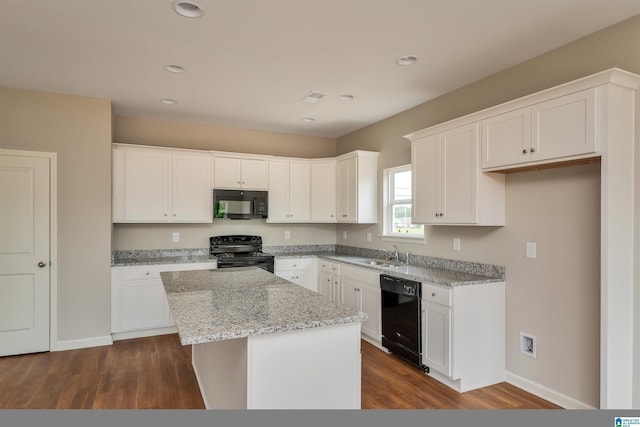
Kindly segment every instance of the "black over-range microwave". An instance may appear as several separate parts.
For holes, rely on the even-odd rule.
[[[213,189],[214,219],[224,218],[231,219],[267,218],[268,214],[268,191],[262,191],[228,190],[224,189]]]

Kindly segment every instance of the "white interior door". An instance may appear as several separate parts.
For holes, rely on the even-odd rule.
[[[0,356],[37,352],[49,350],[50,286],[50,158],[44,157],[0,154]]]

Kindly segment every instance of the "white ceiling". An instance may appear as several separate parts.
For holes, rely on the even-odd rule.
[[[336,138],[640,13],[640,0],[205,0],[195,0],[205,12],[201,19],[179,17],[172,9],[172,0],[0,0],[0,84],[9,87],[58,92],[112,99],[114,114],[172,118],[234,127]],[[314,104],[300,101],[310,90],[324,92],[326,97]],[[395,59],[406,54],[420,58],[415,66],[396,66]],[[178,75],[163,70],[168,63],[186,66],[188,72]],[[178,104],[170,106],[160,103],[161,98],[177,99]],[[354,101],[339,101],[340,94],[354,94]],[[303,123],[301,117],[314,117],[316,123]]]

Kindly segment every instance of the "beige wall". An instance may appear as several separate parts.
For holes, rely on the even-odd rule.
[[[110,333],[110,308],[111,162],[111,106],[109,100],[12,89],[0,87],[0,144],[1,148],[51,152],[58,153],[58,278],[57,335],[58,341],[79,340],[98,337],[108,337]]]
[[[600,244],[599,237],[600,215],[600,165],[588,165],[507,175],[507,225],[503,227],[426,227],[427,244],[398,244],[400,249],[427,255],[504,265],[507,273],[507,316],[506,363],[507,371],[587,405],[599,407],[599,374]],[[640,74],[640,55],[636,55],[640,38],[640,15],[631,19],[484,79],[346,136],[338,139],[338,154],[357,149],[380,151],[380,183],[381,169],[410,163],[410,144],[402,135],[608,68],[616,67]],[[338,226],[338,243],[368,247],[389,247],[390,243],[376,239],[371,243],[365,242],[366,231],[378,233],[378,226]],[[538,359],[532,359],[520,354],[518,344],[520,330],[536,335],[538,340]],[[538,249],[538,259],[525,259],[525,241],[536,241]],[[460,237],[462,249],[459,253],[452,250],[452,237]],[[348,230],[349,240],[342,240],[341,230]]]
[[[138,117],[120,116],[115,115],[114,120],[114,142],[147,145],[248,153],[307,158],[330,157],[335,156],[336,148],[336,139],[302,136],[254,130],[227,128],[200,123]]]

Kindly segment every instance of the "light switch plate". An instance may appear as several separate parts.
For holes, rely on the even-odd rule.
[[[537,258],[537,246],[535,242],[526,242],[526,257],[534,259]]]

